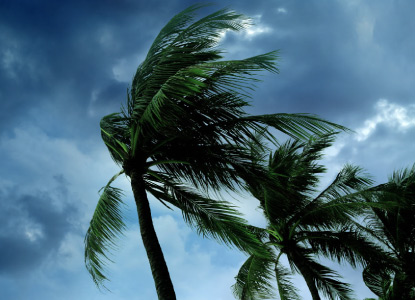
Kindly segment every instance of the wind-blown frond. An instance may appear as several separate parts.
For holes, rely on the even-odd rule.
[[[122,219],[122,212],[121,207],[123,203],[121,199],[122,193],[120,189],[110,186],[111,182],[122,173],[122,171],[114,176],[107,185],[103,188],[95,210],[91,220],[90,225],[85,237],[85,261],[86,267],[91,276],[98,287],[104,287],[104,282],[107,278],[104,273],[104,268],[106,264],[106,261],[111,261],[108,255],[111,249],[116,249],[116,241],[126,227]]]
[[[366,285],[372,292],[383,300],[387,300],[391,299],[391,296],[393,292],[393,279],[392,274],[384,271],[380,272],[377,270],[371,269],[370,267],[366,267],[363,272],[362,276],[364,281]]]
[[[375,238],[385,246],[386,246],[392,260],[374,263],[370,264],[365,270],[363,274],[366,285],[375,293],[384,299],[415,299],[415,292],[413,288],[415,285],[414,265],[415,233],[414,225],[415,223],[415,164],[413,167],[394,172],[387,182],[373,188],[375,192],[373,196],[365,199],[371,204],[376,204],[371,207],[371,211],[366,211],[365,219],[367,223],[366,228],[363,228],[368,235]]]
[[[332,131],[350,131],[348,128],[325,120],[310,114],[297,114],[279,113],[277,114],[250,116],[245,117],[244,120],[254,121],[274,128],[296,139],[307,140],[313,135],[321,135],[334,132]]]
[[[128,157],[129,149],[129,141],[130,135],[128,127],[128,119],[117,113],[113,113],[102,118],[100,123],[101,131],[101,136],[109,151],[111,156],[116,163],[121,166],[126,158]]]
[[[145,60],[139,67],[135,76],[131,92],[134,104],[134,113],[133,117],[138,119],[142,123],[146,122],[148,127],[161,126],[166,120],[161,118],[161,107],[177,108],[169,113],[169,118],[175,120],[175,114],[180,112],[179,105],[180,101],[191,103],[185,98],[199,94],[206,85],[203,80],[208,79],[211,66],[203,66],[203,63],[212,62],[221,58],[219,50],[214,49],[222,33],[227,30],[237,31],[246,27],[248,22],[246,17],[229,10],[220,10],[192,24],[188,25],[194,19],[194,11],[201,7],[197,5],[191,7],[174,17],[162,30],[154,42]]]
[[[322,255],[332,260],[337,260],[338,263],[348,262],[354,268],[358,265],[365,266],[369,260],[371,261],[379,263],[385,259],[388,255],[379,245],[367,239],[365,235],[356,230],[346,228],[338,232],[328,231],[301,232],[298,236],[300,240],[304,236],[316,255]]]
[[[340,281],[341,277],[338,273],[322,265],[311,258],[309,254],[303,253],[292,253],[288,256],[289,260],[293,262],[299,269],[304,276],[308,276],[313,279],[319,291],[321,291],[324,296],[331,300],[339,299],[344,300],[350,300],[353,292],[349,284]]]
[[[280,300],[300,300],[301,298],[298,293],[299,291],[295,286],[290,280],[290,277],[292,274],[289,269],[288,269],[281,264],[281,263],[277,261],[275,265],[275,273],[279,295]]]
[[[167,177],[159,173],[152,172],[152,174],[162,180],[163,186],[155,183],[147,182],[147,188],[150,193],[159,200],[175,206],[181,209],[185,222],[196,229],[198,233],[206,237],[211,237],[229,246],[234,246],[248,254],[253,253],[260,255],[266,256],[267,254],[260,243],[254,232],[251,232],[247,223],[233,205],[229,202],[216,200],[204,196],[189,187],[176,183]]]
[[[297,215],[304,211],[304,207],[309,201],[310,195],[314,192],[319,179],[319,175],[325,171],[324,167],[314,162],[320,158],[323,150],[332,144],[334,137],[334,133],[312,138],[308,142],[292,141],[288,141],[279,147],[269,159],[269,171],[275,174],[275,179],[273,184],[264,188],[266,199],[264,209],[269,219],[288,219],[294,215],[293,219],[298,219]]]
[[[205,190],[209,188],[217,190],[224,188],[232,190],[242,187],[240,177],[257,177],[255,178],[266,180],[267,176],[263,169],[252,163],[252,156],[248,150],[240,146],[229,144],[219,145],[221,144],[206,144],[204,143],[198,144],[191,140],[184,139],[181,143],[168,143],[163,148],[168,149],[163,156],[154,154],[153,161],[166,160],[175,160],[185,162],[187,164],[162,164],[158,166],[160,170],[192,183],[197,188],[201,188]],[[203,153],[203,159],[200,158],[200,153]]]
[[[374,182],[368,175],[363,173],[363,169],[360,167],[347,164],[337,175],[333,182],[324,190],[320,194],[316,199],[324,198],[326,202],[338,199],[347,194],[351,194],[357,191],[363,190],[364,188],[368,188],[368,186]]]
[[[372,181],[363,171],[360,167],[350,165],[346,165],[337,175],[333,182],[324,190],[301,210],[293,219],[303,226],[321,226],[327,228],[340,224],[344,224],[349,222],[351,218],[356,216],[366,208],[364,197],[368,194],[367,189]]]
[[[235,297],[239,300],[250,300],[271,299],[275,297],[271,281],[275,275],[273,271],[274,261],[253,255],[251,255],[241,267],[236,277],[235,276],[236,282],[232,287]]]

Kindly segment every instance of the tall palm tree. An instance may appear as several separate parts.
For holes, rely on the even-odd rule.
[[[248,141],[255,139],[253,132],[260,131],[265,138],[272,138],[265,127],[270,126],[295,137],[305,138],[310,134],[327,132],[335,128],[343,131],[344,127],[322,120],[315,116],[300,114],[279,114],[252,116],[245,113],[244,108],[248,105],[247,98],[256,81],[255,74],[263,70],[278,72],[276,64],[277,52],[271,52],[241,60],[220,61],[222,51],[216,47],[225,31],[238,31],[248,27],[249,19],[233,11],[220,10],[194,22],[195,11],[202,5],[194,5],[175,16],[161,31],[150,48],[146,58],[138,68],[128,92],[127,103],[120,113],[114,113],[103,117],[100,124],[102,137],[113,159],[122,168],[103,189],[85,238],[85,258],[86,266],[96,284],[101,287],[106,279],[104,267],[109,251],[116,243],[116,239],[122,232],[125,226],[122,220],[122,191],[110,185],[119,175],[124,174],[130,179],[137,210],[142,240],[146,250],[159,299],[175,299],[175,293],[166,263],[153,226],[147,192],[169,207],[175,207],[181,210],[185,221],[195,228],[204,236],[209,236],[236,247],[248,253],[263,251],[254,234],[246,230],[246,225],[234,208],[227,203],[210,198],[208,191],[218,191],[223,188],[235,190],[240,187],[240,176],[265,178],[262,170],[253,165],[251,154],[247,147]],[[261,147],[260,141],[255,141],[255,146]]]
[[[363,277],[367,286],[382,300],[415,299],[415,165],[411,168],[407,168],[401,171],[394,172],[387,182],[374,188],[377,192],[374,197],[367,198],[368,201],[383,204],[387,208],[374,207],[366,214],[367,232],[383,246],[388,250],[390,256],[394,258],[394,264],[390,265],[380,263],[368,265],[363,272]]]
[[[267,228],[262,231],[258,230],[266,248],[271,253],[272,258],[251,255],[242,266],[236,278],[234,293],[237,298],[242,300],[259,299],[269,299],[274,296],[272,281],[276,280],[279,297],[283,300],[301,299],[289,276],[294,272],[301,274],[305,281],[314,300],[320,299],[320,292],[330,299],[350,299],[352,290],[348,284],[342,282],[339,274],[317,261],[318,256],[349,263],[354,267],[358,264],[364,264],[368,257],[375,259],[384,253],[380,248],[366,239],[364,235],[353,230],[353,220],[362,210],[362,191],[372,182],[359,167],[347,165],[339,172],[334,180],[322,191],[318,192],[319,175],[325,172],[325,168],[316,161],[321,158],[323,150],[332,144],[335,134],[329,134],[318,138],[312,138],[307,142],[289,141],[279,147],[269,159],[268,171],[275,177],[273,183],[260,184],[248,181],[252,194],[260,201],[260,206],[268,223]],[[291,271],[282,265],[281,260],[285,255],[291,267]]]

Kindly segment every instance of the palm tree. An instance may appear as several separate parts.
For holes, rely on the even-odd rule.
[[[332,144],[335,134],[330,134],[317,138],[312,138],[308,142],[288,141],[270,155],[268,170],[275,177],[272,185],[248,181],[251,192],[258,200],[268,224],[265,230],[256,229],[264,243],[264,247],[271,253],[272,259],[251,255],[240,269],[233,287],[235,296],[241,300],[258,299],[269,299],[274,296],[272,281],[276,279],[279,297],[283,300],[301,299],[289,276],[295,271],[303,276],[314,300],[320,299],[320,292],[330,299],[350,299],[352,290],[349,285],[341,281],[340,275],[317,261],[318,256],[322,256],[339,262],[347,262],[354,267],[359,264],[364,264],[368,256],[375,260],[383,254],[382,249],[366,239],[362,233],[353,230],[353,219],[362,211],[362,191],[371,181],[359,167],[347,165],[339,172],[334,180],[323,191],[318,192],[319,175],[325,172],[325,168],[316,161],[321,158],[323,150]],[[291,271],[282,265],[281,260],[284,255],[290,264]]]
[[[394,264],[378,263],[367,266],[363,273],[363,278],[367,286],[382,300],[415,299],[415,165],[411,168],[407,168],[401,171],[394,172],[387,182],[374,188],[377,192],[374,197],[367,198],[367,201],[385,205],[385,208],[377,207],[373,207],[366,213],[367,232],[383,246],[388,250],[389,254],[394,260]]]
[[[251,163],[252,157],[246,142],[255,138],[253,132],[260,131],[262,136],[270,139],[271,135],[264,127],[269,126],[293,136],[303,138],[313,133],[321,134],[335,128],[343,131],[344,127],[322,120],[315,116],[300,114],[279,114],[252,116],[245,113],[244,108],[248,105],[247,98],[256,80],[254,74],[263,70],[278,73],[276,64],[277,52],[271,52],[242,60],[220,61],[222,51],[216,47],[225,31],[238,31],[248,27],[249,19],[233,11],[220,10],[194,22],[195,11],[203,6],[194,5],[175,16],[161,31],[150,48],[146,58],[138,68],[127,94],[127,103],[120,113],[114,113],[103,117],[100,124],[102,137],[114,161],[121,167],[121,171],[113,177],[103,189],[85,238],[85,258],[86,266],[96,284],[102,287],[106,279],[104,267],[110,249],[116,245],[116,238],[122,233],[125,226],[122,220],[122,191],[110,185],[119,175],[124,174],[130,179],[137,210],[142,240],[146,250],[159,299],[175,299],[175,293],[166,263],[153,226],[147,192],[169,207],[175,207],[181,210],[185,221],[197,229],[200,234],[212,237],[249,253],[263,251],[254,234],[246,230],[246,224],[234,208],[227,203],[210,198],[208,192],[223,189],[238,190],[241,185],[240,176],[261,178],[267,175]],[[257,140],[255,146],[262,147]]]

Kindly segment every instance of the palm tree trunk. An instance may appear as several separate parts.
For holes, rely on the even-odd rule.
[[[321,300],[320,296],[313,278],[310,273],[310,271],[304,262],[300,257],[296,257],[292,256],[291,257],[292,260],[299,270],[307,285],[310,291],[313,300]]]
[[[149,261],[159,300],[176,300],[176,296],[164,256],[162,251],[153,225],[149,203],[145,189],[144,181],[140,173],[132,171],[131,174],[131,184],[137,208],[140,230],[143,242]]]

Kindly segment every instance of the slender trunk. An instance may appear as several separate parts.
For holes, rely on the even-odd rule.
[[[321,300],[320,296],[313,278],[310,274],[309,270],[302,259],[300,258],[291,256],[292,261],[293,261],[299,270],[305,281],[310,291],[313,300]]]
[[[149,261],[159,300],[176,300],[176,296],[167,266],[153,225],[150,208],[142,176],[140,173],[132,171],[131,174],[131,184],[137,208],[140,230],[143,242]]]

